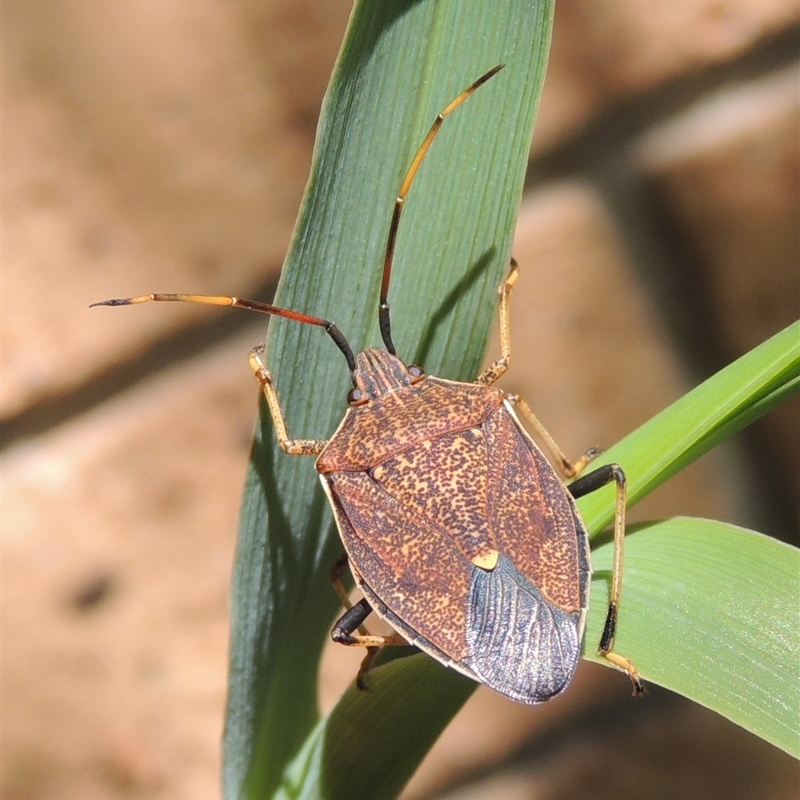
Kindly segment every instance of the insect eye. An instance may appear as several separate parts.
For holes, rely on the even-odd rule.
[[[425,376],[425,372],[420,366],[416,365],[412,365],[407,368],[408,374],[411,380],[411,383],[414,384],[422,380]]]
[[[368,402],[368,396],[359,388],[355,387],[348,392],[347,399],[348,404],[353,407],[363,405]]]

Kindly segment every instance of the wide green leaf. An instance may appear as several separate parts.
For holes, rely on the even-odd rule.
[[[800,758],[800,550],[762,535],[721,522],[687,518],[677,518],[633,527],[626,540],[625,585],[617,644],[619,651],[632,656],[643,675],[713,710]],[[607,543],[593,553],[595,576],[592,589],[592,605],[601,611],[607,601],[613,547]],[[594,614],[586,628],[586,657],[596,660],[591,644],[599,641],[603,614]]]

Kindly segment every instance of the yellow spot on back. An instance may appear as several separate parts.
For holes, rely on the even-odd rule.
[[[494,570],[497,564],[499,556],[499,552],[493,549],[483,554],[477,555],[472,559],[472,563],[483,570],[490,571]]]

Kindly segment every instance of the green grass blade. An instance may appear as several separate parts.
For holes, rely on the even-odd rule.
[[[678,518],[632,528],[626,543],[625,588],[617,640],[617,650],[632,657],[645,678],[673,690],[712,709],[798,758],[800,751],[800,551],[768,537],[721,522],[686,518]],[[592,589],[592,605],[600,612],[607,602],[613,548],[608,543],[594,551],[595,577]],[[597,660],[591,651],[601,634],[602,614],[594,613],[587,627],[585,656]]]
[[[474,682],[458,674],[445,670],[425,655],[419,654],[396,660],[370,673],[370,690],[367,694],[351,687],[328,716],[320,722],[287,772],[276,800],[349,800],[354,797],[368,796],[373,800],[389,800],[398,794],[446,725],[474,690]]]
[[[616,461],[622,465],[627,475],[629,505],[635,503],[681,469],[800,389],[800,321],[778,333],[707,380],[604,453],[596,465]],[[609,487],[579,500],[579,506],[590,533],[598,533],[612,521],[614,489]]]
[[[533,122],[544,73],[552,19],[552,1],[500,0],[490,3],[464,3],[457,0],[357,2],[323,110],[312,172],[276,303],[336,321],[355,349],[378,342],[376,320],[378,283],[394,197],[411,158],[437,113],[468,84],[498,62],[508,66],[447,119],[411,191],[400,231],[391,294],[394,339],[401,356],[445,377],[472,378],[477,372],[496,305],[496,289],[506,269]],[[328,582],[329,567],[341,550],[311,459],[285,456],[276,446],[271,422],[263,411],[246,487],[233,580],[231,665],[224,747],[223,783],[226,798],[269,797],[316,722],[316,689],[319,654],[338,605]],[[343,412],[348,380],[345,361],[321,330],[275,318],[269,327],[268,361],[282,399],[290,436],[329,437]]]

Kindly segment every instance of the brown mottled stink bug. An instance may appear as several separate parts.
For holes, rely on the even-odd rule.
[[[333,569],[334,583],[347,610],[331,632],[335,641],[369,648],[358,677],[359,685],[379,646],[411,642],[435,659],[513,699],[531,704],[547,700],[562,691],[571,679],[579,657],[588,603],[591,569],[588,536],[573,499],[616,481],[615,554],[608,611],[598,653],[630,676],[636,695],[645,690],[634,664],[613,650],[621,588],[626,496],[624,471],[616,464],[605,465],[565,486],[516,417],[516,405],[540,436],[567,478],[575,478],[599,451],[593,450],[571,464],[523,401],[491,386],[507,370],[510,359],[509,296],[518,273],[515,261],[500,290],[501,356],[471,384],[427,376],[419,366],[407,366],[397,357],[390,330],[388,292],[399,221],[409,188],[444,119],[502,68],[500,64],[467,88],[439,114],[412,162],[396,199],[385,256],[379,310],[380,331],[386,349],[370,348],[356,356],[333,322],[263,303],[231,297],[156,294],[110,301],[95,305],[125,305],[151,301],[182,301],[247,308],[324,328],[347,359],[353,381],[345,417],[329,441],[289,438],[275,387],[262,359],[263,345],[252,352],[249,360],[263,389],[281,446],[287,454],[317,456],[316,467],[330,502],[347,555]],[[403,636],[371,636],[360,626],[373,609]],[[363,598],[353,606],[339,580],[348,562]]]

